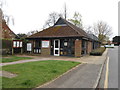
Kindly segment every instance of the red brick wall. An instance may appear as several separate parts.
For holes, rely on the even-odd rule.
[[[42,45],[41,48],[41,55],[44,56],[49,56],[51,51],[50,43],[51,44],[49,41],[49,47],[47,48],[42,48]],[[42,43],[41,42],[41,44],[42,44]]]
[[[51,49],[50,46],[47,48],[42,48],[42,45],[41,48],[41,54],[39,55],[45,56],[49,56],[50,54]],[[32,53],[34,53],[35,41],[36,40],[31,40],[28,42],[32,43]],[[41,42],[41,44],[42,44],[42,43]],[[50,45],[50,44],[49,43],[49,45]]]
[[[90,41],[88,41],[88,49],[87,47],[88,55],[92,50],[92,42]]]
[[[80,57],[81,56],[82,44],[82,40],[75,40],[75,57]]]

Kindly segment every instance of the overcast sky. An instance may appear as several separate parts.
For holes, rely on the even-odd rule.
[[[118,1],[120,0],[6,0],[7,5],[6,6],[5,11],[8,15],[12,15],[13,16],[15,21],[15,25],[14,26],[10,25],[10,27],[16,34],[19,33],[26,33],[32,30],[40,30],[42,29],[45,22],[48,18],[49,14],[54,11],[59,13],[63,13],[63,8],[65,3],[66,3],[68,16],[67,18],[72,18],[75,11],[79,12],[82,16],[83,25],[85,26],[94,25],[92,24],[102,20],[106,22],[112,27],[113,33],[112,37],[116,35],[118,35]]]

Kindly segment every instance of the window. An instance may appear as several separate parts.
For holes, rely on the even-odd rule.
[[[55,43],[55,48],[58,48],[58,40],[56,40]]]

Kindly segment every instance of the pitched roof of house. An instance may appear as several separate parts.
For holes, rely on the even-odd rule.
[[[97,41],[98,41],[98,37],[93,34],[88,34],[91,39]]]
[[[3,32],[5,30],[9,30],[11,34],[15,35],[16,38],[18,36],[10,29],[6,23],[6,21],[4,20],[2,20],[2,26]]]
[[[27,38],[42,38],[57,37],[84,37],[89,38],[89,37],[85,31],[80,28],[79,28],[76,26],[72,24],[66,20],[60,17],[56,23],[55,24],[55,25],[46,29],[44,29],[44,30],[30,36]]]

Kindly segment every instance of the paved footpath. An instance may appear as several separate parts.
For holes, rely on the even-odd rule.
[[[39,88],[94,88],[95,86],[96,81],[99,71],[99,69],[101,65],[87,64],[83,64],[81,65],[75,69],[71,71],[57,79],[52,82],[42,86],[38,87]]]
[[[10,65],[23,63],[30,62],[38,61],[49,60],[49,58],[34,58],[36,59],[23,60],[12,62],[4,63],[0,63],[0,66]]]
[[[89,57],[85,57],[81,58],[84,59],[84,63],[78,66],[78,67],[67,73],[66,73],[58,78],[41,86],[37,87],[38,88],[96,88],[99,80],[100,78],[101,71],[104,63],[106,59],[107,53],[107,49],[102,56],[98,56],[94,57],[95,56]]]
[[[37,87],[38,88],[96,88],[99,80],[101,71],[103,69],[101,69],[103,65],[107,55],[107,49],[103,54],[102,56],[86,56],[79,58],[73,58],[69,57],[71,58],[65,57],[36,57],[35,59],[25,60],[18,61],[14,62],[6,63],[0,63],[0,66],[2,66],[16,64],[30,62],[38,61],[49,60],[60,60],[71,61],[82,62],[82,64],[70,71],[64,74],[58,78],[47,83],[41,86]]]
[[[97,63],[95,64],[99,63],[98,64],[102,61],[97,60],[101,57],[99,56],[94,57],[96,56],[86,56],[88,55],[85,56],[80,58],[70,57],[66,57],[58,56],[60,57],[56,56],[42,57],[37,56],[35,57],[34,58],[34,59],[23,60],[12,62],[4,63],[0,63],[0,67],[1,66],[9,65],[22,63],[31,62],[38,61],[51,60],[58,60],[71,61],[79,62],[86,63],[94,63],[92,64]],[[17,56],[22,57],[22,55],[19,55]],[[24,57],[26,57],[25,55]]]

